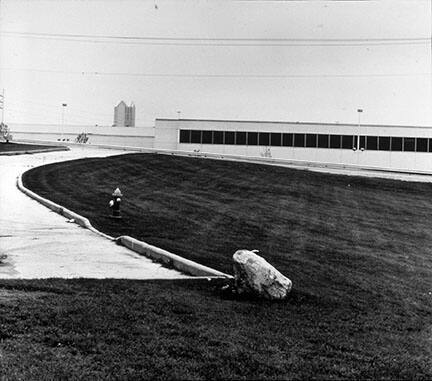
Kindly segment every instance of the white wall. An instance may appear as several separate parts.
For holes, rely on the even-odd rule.
[[[270,154],[273,159],[279,159],[343,165],[356,165],[364,167],[377,167],[385,169],[408,171],[421,171],[432,173],[432,153],[410,152],[372,151],[354,151],[350,149],[329,149],[311,148],[222,145],[179,144],[179,129],[271,132],[311,133],[357,135],[355,134],[379,136],[424,137],[432,138],[432,127],[398,126],[364,126],[306,123],[252,122],[157,119],[154,127],[69,126],[55,125],[16,124],[9,124],[14,139],[27,139],[37,141],[56,141],[65,139],[73,142],[80,133],[84,132],[88,134],[89,140],[88,144],[119,145],[147,148],[187,151],[192,152],[196,150],[209,153],[255,157],[265,157]]]
[[[147,148],[153,148],[154,142],[154,127],[122,127],[100,126],[49,125],[27,124],[9,124],[10,129],[14,139],[25,139],[39,141],[54,141],[62,140],[73,142],[80,133],[86,133],[89,139],[87,144],[120,145]]]
[[[156,119],[155,126],[155,147],[184,151],[244,156],[251,157],[265,157],[270,155],[274,159],[279,159],[369,167],[406,171],[421,171],[432,173],[432,153],[413,152],[377,151],[366,150],[362,151],[355,151],[351,149],[338,149],[287,147],[274,147],[230,145],[195,144],[179,144],[179,129],[204,130],[241,131],[303,133],[381,136],[420,137],[432,138],[432,127],[412,126],[385,126],[371,125],[361,126],[344,124],[292,123],[270,122],[255,122],[194,120]]]
[[[181,121],[172,120],[166,121],[157,119],[155,125],[155,140],[154,147],[160,149],[165,149],[174,150],[178,149],[178,138],[179,130],[181,125]]]

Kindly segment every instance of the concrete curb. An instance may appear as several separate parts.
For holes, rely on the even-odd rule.
[[[51,148],[33,150],[17,151],[2,152],[1,151],[0,156],[8,156],[26,154],[46,153],[50,152],[63,151],[67,151],[70,149],[67,147],[59,147],[53,148],[55,147]]]
[[[165,264],[178,270],[185,273],[197,276],[207,276],[227,278],[233,278],[232,276],[218,271],[206,266],[197,263],[174,254],[167,251],[151,245],[128,236],[120,236],[117,241],[128,248],[138,253]]]
[[[57,204],[33,192],[24,186],[22,182],[22,173],[17,179],[17,186],[20,191],[39,202],[46,207],[67,218],[72,219],[79,225],[105,238],[116,242],[141,255],[143,255],[155,261],[172,267],[183,273],[192,275],[198,277],[203,277],[232,278],[232,276],[202,265],[141,241],[128,236],[122,236],[116,239],[99,231],[93,227],[88,219]]]
[[[116,239],[99,231],[93,227],[88,219],[77,214],[43,197],[38,195],[27,188],[23,185],[22,180],[22,173],[17,179],[17,186],[19,190],[30,197],[34,199],[43,205],[57,213],[67,218],[72,219],[79,225],[90,230],[95,233],[103,237],[113,241]]]

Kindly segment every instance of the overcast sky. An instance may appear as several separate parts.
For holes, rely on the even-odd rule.
[[[5,89],[6,122],[61,123],[61,103],[66,103],[66,124],[112,125],[113,121],[113,107],[121,100],[136,103],[137,125],[152,126],[156,117],[176,117],[179,109],[183,118],[342,122],[357,122],[357,108],[364,108],[363,123],[432,125],[431,0],[336,1],[182,0],[98,1],[94,0],[58,1],[1,0],[0,87]],[[135,39],[135,37],[168,39]]]

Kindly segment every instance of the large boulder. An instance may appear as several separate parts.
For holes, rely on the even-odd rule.
[[[271,300],[284,299],[292,289],[292,282],[271,265],[263,258],[252,251],[246,250],[238,250],[233,256],[234,263],[235,283],[236,291],[240,294],[244,293],[253,294]]]

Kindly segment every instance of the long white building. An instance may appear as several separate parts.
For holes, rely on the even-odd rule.
[[[233,155],[289,161],[369,168],[387,170],[427,173],[432,173],[432,127],[410,126],[370,125],[281,122],[268,122],[217,120],[155,119],[155,147],[162,149],[228,155]]]
[[[362,168],[406,172],[432,174],[432,126],[400,126],[311,123],[178,119],[156,119],[154,127],[112,127],[10,124],[10,128],[14,139],[21,140],[63,142],[75,142],[79,134],[85,133],[88,139],[86,144],[97,145],[127,146],[145,150],[176,151],[198,155],[224,157],[233,156],[258,161],[272,161],[302,165]]]

